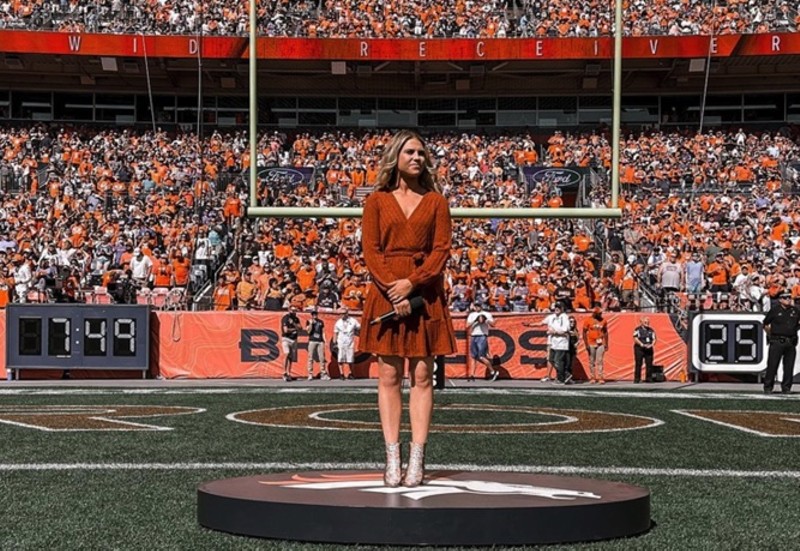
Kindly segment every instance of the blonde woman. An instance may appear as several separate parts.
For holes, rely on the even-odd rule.
[[[416,133],[404,130],[396,134],[387,146],[379,169],[375,191],[367,198],[363,211],[362,250],[372,281],[364,306],[362,329],[359,349],[377,356],[379,368],[378,404],[386,451],[385,485],[393,487],[402,485],[410,487],[422,484],[424,476],[424,452],[433,410],[433,393],[432,376],[434,356],[452,354],[455,350],[455,339],[444,290],[443,272],[451,247],[451,220],[448,204],[434,181],[429,153],[421,137]],[[404,478],[401,473],[400,432],[402,405],[401,383],[407,366],[410,383],[409,413],[411,424],[411,440],[408,464]],[[369,322],[390,311],[396,312],[392,319],[379,323]]]

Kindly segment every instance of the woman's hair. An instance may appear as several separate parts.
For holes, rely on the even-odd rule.
[[[440,192],[441,191],[433,176],[433,167],[429,150],[420,135],[410,130],[401,130],[393,136],[386,148],[382,157],[376,183],[375,190],[387,191],[396,188],[398,177],[397,165],[400,153],[406,142],[412,139],[418,140],[423,146],[425,157],[419,180],[420,185],[427,190]]]

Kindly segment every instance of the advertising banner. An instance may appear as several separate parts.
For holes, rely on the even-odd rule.
[[[554,167],[532,166],[524,166],[522,170],[528,193],[530,193],[537,184],[545,184],[551,189],[557,187],[562,193],[577,192],[582,181],[590,175],[590,169],[582,167],[568,167],[562,168]]]
[[[283,373],[284,354],[281,349],[280,328],[281,312],[238,311],[234,312],[157,312],[151,324],[151,372],[167,378],[280,378]],[[489,339],[490,356],[494,357],[504,378],[539,379],[547,374],[547,338],[544,326],[530,328],[522,326],[522,322],[542,322],[545,314],[498,314]],[[641,316],[632,312],[606,315],[610,336],[610,348],[605,357],[605,377],[610,380],[633,380],[633,361],[632,334]],[[669,316],[665,314],[650,314],[651,324],[658,338],[654,364],[662,366],[668,380],[679,380],[687,358],[686,344],[674,328]],[[462,378],[467,376],[468,343],[464,315],[454,317],[457,345],[457,353],[446,358],[446,377]],[[377,365],[373,357],[365,353],[356,353],[353,372],[358,377],[377,377]],[[298,359],[291,372],[294,377],[307,377],[307,336],[300,332]],[[577,381],[588,377],[588,357],[581,339],[573,367]],[[337,314],[321,312],[320,317],[325,323],[326,337],[330,341]],[[332,378],[340,376],[339,368],[326,344],[326,362]],[[306,313],[299,313],[302,327],[310,316]],[[587,314],[575,314],[579,327]],[[477,376],[483,376],[485,369],[479,365]],[[315,364],[315,373],[319,374],[319,366]]]
[[[613,39],[609,37],[586,38],[452,39],[325,39],[274,37],[258,38],[257,53],[259,59],[272,60],[403,61],[575,60],[600,60],[613,58]],[[3,30],[0,34],[0,51],[4,53],[133,57],[174,58],[236,59],[249,57],[248,37],[216,36],[147,36],[37,31]],[[627,37],[623,39],[623,56],[627,59],[706,58],[710,53],[712,57],[792,55],[800,54],[800,33],[767,33],[751,35]]]
[[[313,185],[315,170],[313,167],[269,167],[258,170],[258,179],[261,186],[265,186],[274,190],[287,192],[293,190],[302,184],[309,186]],[[243,176],[245,181],[249,181],[248,170]]]

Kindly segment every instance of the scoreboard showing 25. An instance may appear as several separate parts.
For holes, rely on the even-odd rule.
[[[125,305],[107,306],[64,304],[37,304],[25,305],[9,305],[7,312],[7,368],[14,370],[43,368],[52,369],[104,369],[141,370],[145,373],[148,368],[149,308],[145,306],[129,306]]]
[[[753,373],[762,371],[766,366],[766,340],[762,322],[764,315],[759,313],[733,312],[704,312],[693,316],[690,321],[690,361],[694,370],[705,372]]]

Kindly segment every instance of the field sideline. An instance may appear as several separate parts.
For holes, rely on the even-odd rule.
[[[196,487],[204,481],[276,471],[379,468],[383,457],[373,387],[276,386],[182,385],[81,386],[71,385],[0,385],[0,436],[5,444],[0,452],[0,505],[4,513],[0,541],[1,549],[262,549],[330,550],[339,546],[277,542],[237,537],[204,529],[196,523]],[[429,469],[492,470],[553,473],[621,481],[646,486],[652,491],[652,530],[636,538],[547,549],[785,549],[800,545],[800,509],[797,505],[799,471],[800,395],[766,397],[757,393],[712,386],[685,391],[654,387],[588,389],[579,387],[478,387],[457,386],[437,393],[436,432],[431,435],[428,454]]]

